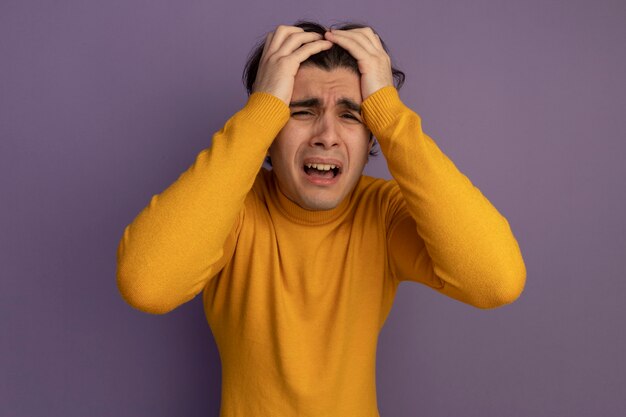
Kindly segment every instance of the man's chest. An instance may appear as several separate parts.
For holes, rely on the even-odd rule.
[[[380,304],[390,289],[385,232],[375,225],[360,227],[351,222],[345,222],[331,227],[281,227],[270,224],[244,224],[241,228],[233,256],[220,274],[216,291],[228,296],[230,305],[239,304],[261,309],[265,306],[278,303],[297,307],[304,315],[316,313],[342,305],[352,309],[362,303]]]

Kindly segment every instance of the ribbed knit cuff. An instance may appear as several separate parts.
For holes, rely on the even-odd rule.
[[[405,110],[405,106],[400,99],[398,92],[394,86],[388,86],[380,89],[373,94],[366,98],[362,104],[363,117],[367,125],[378,138],[378,133],[388,126],[400,114]]]
[[[248,100],[244,108],[239,111],[240,115],[255,123],[261,124],[264,128],[273,129],[277,132],[288,122],[290,113],[289,107],[281,100],[271,94],[263,92],[255,92],[249,96]]]

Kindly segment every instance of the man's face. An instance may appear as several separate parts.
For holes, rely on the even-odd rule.
[[[334,208],[352,191],[359,179],[366,163],[371,145],[368,130],[359,111],[362,100],[359,77],[348,68],[339,68],[327,71],[317,67],[307,65],[300,68],[296,75],[290,107],[291,116],[288,122],[280,132],[269,149],[273,170],[277,179],[279,188],[285,196],[303,208],[310,210],[326,210]]]

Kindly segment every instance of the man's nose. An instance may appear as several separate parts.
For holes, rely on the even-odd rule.
[[[310,141],[311,147],[317,147],[330,148],[338,146],[340,139],[338,122],[330,115],[323,115],[318,120],[314,131]]]

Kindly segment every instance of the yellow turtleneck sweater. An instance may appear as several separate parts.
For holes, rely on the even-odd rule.
[[[394,182],[362,176],[354,191],[336,208],[328,211],[308,211],[291,202],[278,189],[272,172],[261,168],[268,147],[289,118],[289,109],[282,101],[266,93],[252,93],[245,107],[233,116],[215,136],[211,147],[200,152],[192,166],[161,194],[156,195],[125,230],[118,248],[118,285],[123,298],[134,307],[150,313],[163,314],[203,293],[206,317],[214,335],[223,364],[221,417],[283,416],[340,417],[377,417],[375,366],[377,338],[392,305],[400,280],[414,280],[463,302],[481,308],[493,308],[514,301],[523,290],[526,272],[520,250],[507,221],[422,130],[420,117],[404,105],[393,87],[385,87],[366,99],[362,105],[364,119],[380,143]]]

